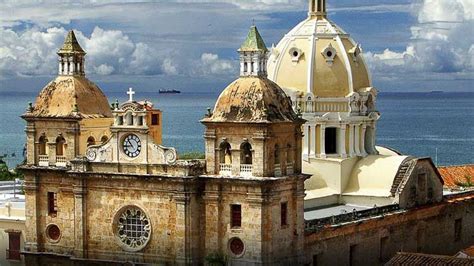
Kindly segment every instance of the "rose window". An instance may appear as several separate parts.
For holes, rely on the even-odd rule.
[[[124,248],[125,250],[132,251],[138,251],[145,247],[148,242],[150,238],[151,232],[151,225],[148,217],[143,210],[134,206],[123,208],[118,214],[116,221],[116,235],[120,243]]]

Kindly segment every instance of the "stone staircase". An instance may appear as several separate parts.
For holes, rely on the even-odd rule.
[[[403,189],[404,183],[403,181],[405,181],[407,177],[411,174],[411,171],[416,163],[416,158],[414,157],[407,157],[402,163],[398,171],[394,180],[391,188],[391,192],[392,196],[393,196]]]

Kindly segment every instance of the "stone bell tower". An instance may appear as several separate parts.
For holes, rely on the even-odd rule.
[[[205,220],[204,231],[206,235],[205,254],[220,249],[229,256],[233,264],[273,264],[278,262],[291,263],[298,263],[304,240],[304,220],[303,216],[304,180],[308,177],[301,174],[301,162],[302,138],[301,127],[304,122],[293,110],[289,99],[281,88],[267,78],[265,69],[268,50],[256,27],[252,26],[246,40],[239,50],[241,63],[241,76],[222,92],[213,110],[201,121],[205,126],[206,157],[207,173],[210,177],[205,186]]]

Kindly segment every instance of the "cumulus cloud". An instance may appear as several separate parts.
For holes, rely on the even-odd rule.
[[[99,27],[95,27],[90,36],[86,36],[80,31],[75,31],[77,39],[87,53],[86,71],[88,74],[107,75],[117,74],[134,75],[178,75],[203,76],[228,74],[235,69],[232,61],[219,58],[218,54],[205,53],[198,59],[182,56],[176,51],[171,50],[167,51],[161,50],[142,42],[135,42],[120,30],[105,30]],[[10,29],[0,28],[0,77],[30,76],[37,75],[54,75],[57,71],[57,51],[61,46],[67,33],[66,29],[53,27],[43,31],[36,29],[31,29],[21,33],[17,33]]]
[[[467,73],[472,75],[474,70],[474,22],[473,18],[474,8],[474,2],[470,0],[425,0],[420,7],[417,15],[418,21],[417,25],[411,26],[411,40],[404,51],[398,52],[387,49],[381,53],[366,53],[366,57],[371,68],[378,73],[415,73],[419,72],[432,73]]]
[[[197,61],[193,70],[193,75],[203,75],[207,76],[210,75],[214,75],[231,74],[236,73],[236,63],[229,60],[222,59],[221,60],[217,54],[207,53],[202,53],[200,60]]]

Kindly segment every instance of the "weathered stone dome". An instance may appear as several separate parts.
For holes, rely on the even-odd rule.
[[[217,101],[212,115],[203,121],[208,122],[292,122],[299,119],[292,108],[290,100],[285,93],[277,84],[266,78],[262,77],[241,77],[232,83],[222,92]]]
[[[59,76],[48,84],[40,93],[37,98],[32,112],[26,115],[40,117],[74,117],[89,118],[112,117],[110,106],[106,97],[98,86],[83,76]]]

